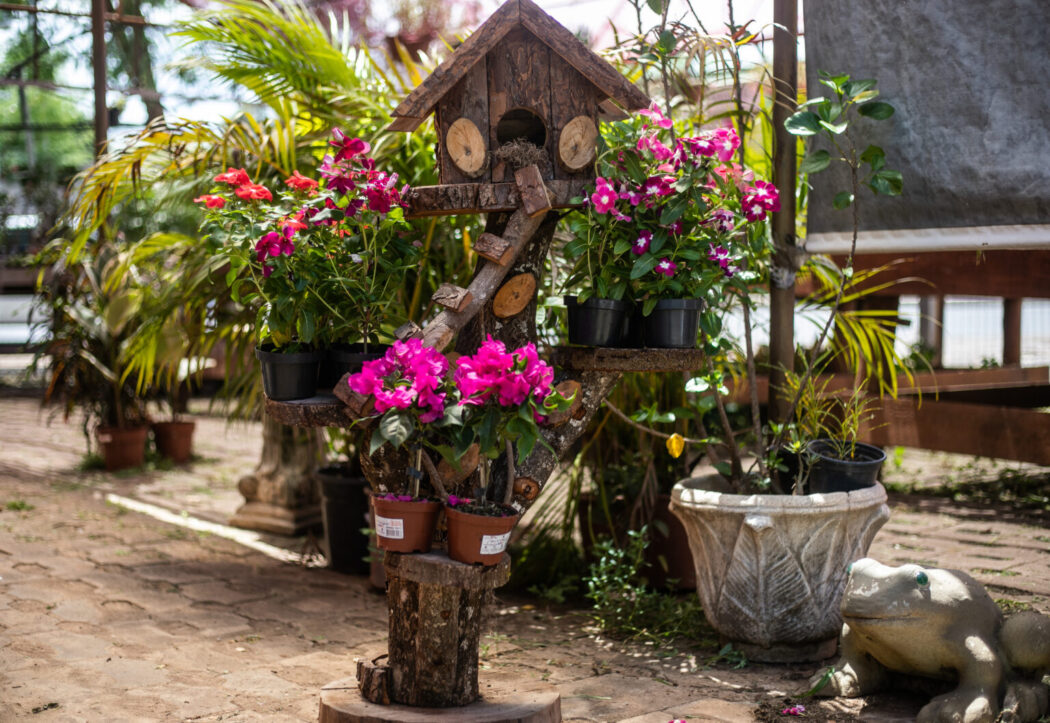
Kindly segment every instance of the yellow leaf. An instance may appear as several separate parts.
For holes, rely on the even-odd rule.
[[[684,449],[684,439],[680,434],[676,433],[668,438],[666,442],[666,448],[673,458],[678,458],[682,453]]]

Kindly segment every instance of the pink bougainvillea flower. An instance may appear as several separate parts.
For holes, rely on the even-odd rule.
[[[729,233],[735,228],[734,217],[733,213],[727,209],[715,209],[712,213],[708,222],[720,233]]]
[[[804,716],[806,708],[802,705],[796,705],[789,707],[785,708],[780,711],[781,715],[796,716]]]
[[[664,257],[656,264],[655,271],[669,278],[674,276],[678,266],[675,262],[670,261],[668,258]]]
[[[603,178],[600,177],[596,179],[596,189],[590,198],[596,212],[601,213],[607,213],[613,209],[618,198],[618,195],[612,186]]]
[[[272,200],[272,193],[264,186],[252,183],[245,183],[235,189],[235,194],[240,198],[244,200]]]
[[[225,206],[226,200],[224,197],[218,195],[206,194],[194,199],[194,203],[204,203],[207,208],[216,208],[220,209]]]
[[[673,124],[670,118],[665,117],[654,100],[648,109],[638,111],[639,115],[647,116],[652,124],[661,128],[666,129],[671,129]]]
[[[453,507],[463,504],[468,504],[472,502],[472,499],[468,498],[459,497],[453,494],[449,494],[447,501],[448,506]]]
[[[425,345],[418,338],[405,341],[396,341],[381,359],[364,363],[360,372],[350,375],[347,383],[352,390],[360,394],[373,396],[375,400],[375,411],[381,414],[391,409],[414,409],[420,413],[419,421],[424,424],[436,421],[444,416],[446,395],[441,389],[448,366],[448,360],[433,348]]]
[[[295,190],[302,191],[309,191],[318,188],[318,181],[302,176],[296,169],[292,175],[284,181],[286,185]]]
[[[234,186],[239,186],[251,183],[249,176],[244,169],[228,168],[227,172],[218,174],[214,179],[215,182],[224,183]]]
[[[653,235],[651,231],[647,230],[644,230],[640,232],[638,237],[632,246],[632,252],[636,255],[642,255],[649,249]]]
[[[530,343],[508,354],[503,342],[489,336],[473,356],[458,358],[454,382],[461,395],[460,405],[481,406],[494,398],[501,407],[520,406],[531,396],[542,402],[550,393],[553,380],[553,369],[539,358],[536,348]]]

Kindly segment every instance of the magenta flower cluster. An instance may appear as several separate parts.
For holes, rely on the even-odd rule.
[[[511,352],[507,351],[504,343],[489,336],[473,356],[462,357],[457,360],[454,381],[456,387],[460,394],[460,405],[481,406],[493,399],[502,407],[520,406],[531,398],[541,404],[551,393],[554,374],[553,369],[538,357],[536,347],[531,343]]]
[[[381,214],[387,214],[395,206],[401,205],[403,195],[407,190],[407,185],[397,188],[398,175],[375,170],[374,159],[365,156],[371,149],[367,142],[359,138],[351,138],[338,129],[333,129],[331,144],[335,149],[335,155],[326,155],[319,169],[320,175],[326,179],[326,186],[345,196],[360,190],[361,197],[351,198],[345,211],[351,217],[366,203],[369,210]]]
[[[375,410],[381,414],[391,409],[404,410],[414,408],[420,412],[419,419],[422,424],[432,422],[444,417],[446,400],[445,379],[448,369],[448,359],[431,347],[425,346],[418,338],[406,341],[396,341],[383,358],[364,363],[360,372],[350,375],[347,383],[353,391],[366,396],[375,396]]]
[[[743,211],[748,221],[754,222],[764,220],[767,212],[776,212],[780,210],[780,203],[778,191],[773,184],[762,180],[757,180],[753,187],[747,187],[743,189],[744,194],[741,203]]]

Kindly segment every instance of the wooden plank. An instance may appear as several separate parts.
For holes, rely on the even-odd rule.
[[[461,311],[471,301],[472,296],[469,290],[450,283],[444,283],[432,294],[432,300],[437,304],[447,309],[457,311]]]
[[[406,117],[395,117],[393,121],[386,127],[386,131],[410,132],[416,129],[423,122],[424,118]]]
[[[552,208],[550,199],[544,184],[539,168],[533,164],[524,168],[519,169],[514,172],[514,178],[524,210],[530,217],[544,214]]]
[[[471,176],[460,169],[451,157],[446,142],[447,135],[457,120],[464,118],[470,121],[481,132],[483,141],[488,140],[488,93],[486,69],[486,61],[483,56],[438,103],[437,123],[439,143],[438,157],[439,161],[439,177],[442,184],[449,184],[491,181],[491,176],[487,157],[481,174]],[[486,154],[490,146],[486,146],[484,150]]]
[[[902,446],[1005,459],[1050,466],[1050,414],[1024,409],[954,402],[910,399],[890,400],[886,399],[871,425],[862,436],[862,440],[881,446]]]
[[[606,122],[613,122],[625,120],[631,116],[621,108],[611,99],[607,98],[599,103],[598,112],[599,119]]]
[[[630,349],[613,348],[554,347],[551,351],[551,360],[557,366],[567,369],[586,371],[624,372],[639,371],[666,372],[681,371],[695,371],[705,368],[705,354],[699,349]]]
[[[593,177],[593,164],[573,169],[567,167],[561,157],[562,134],[573,120],[581,116],[589,118],[596,128],[598,119],[597,115],[598,103],[601,99],[594,86],[575,69],[556,54],[552,54],[550,62],[551,100],[550,104],[552,117],[550,132],[554,135],[552,148],[559,150],[554,155],[557,160],[554,177],[558,179],[568,179],[584,177]]]
[[[497,127],[504,114],[513,109],[526,109],[537,115],[544,123],[546,130],[544,148],[548,157],[552,159],[552,122],[550,104],[550,49],[532,34],[519,27],[507,33],[500,43],[490,50],[486,57],[488,73],[489,125],[489,150],[494,153],[500,145],[497,139]],[[493,159],[491,170],[491,180],[495,183],[512,181],[511,169],[503,162]],[[545,179],[553,178],[553,168],[548,168],[543,175]]]
[[[415,187],[410,190],[406,198],[407,207],[406,218],[467,213],[514,212],[520,207],[520,196],[516,184],[510,183],[494,184],[461,184]],[[580,203],[572,203],[573,199],[584,199],[593,188],[593,182],[587,179],[544,181],[553,210],[579,207]]]
[[[490,50],[499,43],[509,30],[519,24],[519,6],[517,2],[505,2],[494,14],[473,33],[443,62],[397,106],[392,115],[421,120],[426,117],[437,104],[466,74],[476,64],[481,61]],[[418,123],[411,128],[406,130],[414,130]]]
[[[1004,298],[1003,303],[1003,357],[1002,361],[1004,365],[1020,364],[1022,335],[1021,331],[1022,303],[1022,298]]]
[[[462,329],[489,301],[502,283],[512,264],[504,265],[486,261],[476,274],[469,287],[472,297],[471,301],[464,309],[457,311],[444,310],[425,326],[422,338],[425,344],[441,351],[450,343],[455,333]],[[511,217],[502,236],[512,244],[514,258],[532,237],[539,226],[544,216],[530,217],[519,209]]]
[[[494,234],[485,232],[481,234],[475,242],[473,248],[474,252],[483,258],[501,265],[508,265],[512,259],[511,254],[513,250],[510,242]]]
[[[624,108],[631,111],[648,108],[652,101],[613,67],[580,42],[573,33],[561,25],[530,0],[519,0],[521,24],[548,46],[560,57],[606,94],[614,99]]]

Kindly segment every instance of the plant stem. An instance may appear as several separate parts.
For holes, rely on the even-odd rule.
[[[764,479],[768,474],[765,462],[765,455],[761,445],[763,440],[760,407],[759,402],[757,384],[757,371],[754,357],[749,298],[745,295],[742,299],[746,356],[746,362],[752,421],[756,444],[760,445],[756,455],[760,474]]]
[[[725,402],[716,389],[715,398],[720,421],[725,433],[725,439],[730,456],[731,470],[731,479],[736,481],[741,487],[743,483],[743,471],[739,451],[725,407]],[[711,357],[705,353],[705,361],[708,372],[713,378],[715,369]]]
[[[632,419],[616,406],[607,398],[604,403],[610,410],[614,414],[623,421],[641,431],[660,438],[666,439],[670,439],[673,435],[661,432],[641,424]],[[707,440],[701,439],[695,439],[686,437],[682,439],[685,443],[702,446],[710,444]]]
[[[443,501],[447,501],[449,495],[444,487],[442,480],[434,464],[426,450],[421,450],[422,454],[422,463],[425,467],[430,478],[432,485]]]
[[[513,452],[513,445],[509,439],[505,441],[505,450],[507,470],[507,478],[503,501],[505,505],[511,502],[513,495],[514,481],[516,476]]]

